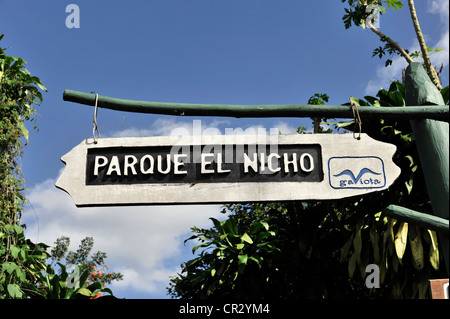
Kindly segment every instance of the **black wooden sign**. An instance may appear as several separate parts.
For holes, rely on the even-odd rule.
[[[86,185],[139,184],[184,183],[255,182],[321,182],[323,178],[321,150],[320,145],[281,145],[277,148],[277,152],[270,152],[270,147],[253,147],[246,145],[232,145],[228,147],[221,145],[204,146],[198,150],[191,146],[180,146],[178,152],[173,153],[173,147],[167,146],[93,148],[87,150]]]

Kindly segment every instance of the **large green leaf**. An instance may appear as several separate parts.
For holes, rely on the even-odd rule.
[[[343,262],[347,257],[349,250],[352,245],[353,241],[353,234],[352,234],[344,245],[341,249],[340,263],[341,262]]]
[[[408,228],[408,223],[404,222],[402,222],[395,236],[395,240],[394,240],[396,252],[399,260],[401,262],[406,249],[407,242]]]
[[[221,234],[225,233],[224,232],[221,222],[216,219],[211,217],[210,220],[212,220],[215,227],[219,232]]]
[[[11,274],[17,269],[19,269],[19,267],[16,263],[12,262],[7,262],[2,265],[2,272],[5,271],[10,274]]]
[[[375,226],[373,224],[372,226],[369,233],[371,242],[374,254],[374,260],[376,264],[379,264],[381,260],[380,250],[379,247],[379,243],[380,237],[378,232]]]
[[[408,237],[410,246],[413,258],[413,264],[415,268],[419,271],[423,269],[424,265],[424,254],[422,242],[422,237],[420,231],[420,229],[416,226],[414,226],[409,228]]]
[[[25,126],[22,120],[19,120],[18,125],[19,129],[21,130],[22,134],[26,139],[26,140],[28,144],[29,136],[29,132]]]
[[[427,230],[431,238],[431,242],[430,249],[429,258],[430,262],[434,269],[438,270],[439,268],[439,255],[438,242],[436,232],[429,230]]]
[[[8,292],[11,297],[12,298],[16,299],[17,298],[22,298],[23,294],[21,290],[19,285],[15,284],[8,284],[7,287]]]
[[[206,247],[208,247],[213,244],[213,241],[210,241],[206,243],[203,243],[192,248],[192,253],[195,253],[198,249]]]
[[[250,233],[253,234],[257,233],[258,232],[263,228],[267,231],[269,228],[269,224],[266,222],[258,222],[254,224],[253,225]]]
[[[79,288],[79,290],[78,288],[74,294],[79,294],[89,297],[93,296],[93,294],[89,289],[85,288]]]
[[[364,98],[371,104],[374,106],[380,106],[380,102],[379,101],[376,97],[370,96],[365,96]]]
[[[348,273],[350,278],[353,278],[353,275],[356,268],[357,259],[357,255],[354,253],[353,253],[349,260],[348,267]]]
[[[390,8],[394,8],[392,9],[397,10],[403,7],[403,3],[399,0],[389,0],[385,1],[387,2],[387,7]]]
[[[236,221],[234,218],[229,218],[229,219],[225,221],[223,225],[224,225],[224,231],[226,227],[226,229],[230,234],[234,236],[238,236],[238,231]]]
[[[363,220],[361,220],[357,223],[356,227],[355,234],[353,241],[353,245],[354,249],[353,255],[356,256],[356,260],[359,264],[361,259],[362,243],[361,231],[363,226]]]
[[[17,258],[19,254],[20,250],[20,248],[14,245],[11,245],[10,248],[11,254],[13,258]]]
[[[247,233],[244,233],[241,237],[242,240],[250,244],[253,244],[253,241]]]
[[[248,255],[246,254],[242,254],[244,255],[238,255],[239,264],[241,264],[246,265],[248,260]]]

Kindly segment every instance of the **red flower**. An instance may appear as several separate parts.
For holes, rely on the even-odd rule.
[[[100,297],[102,297],[102,293],[100,292],[90,298],[91,299],[96,299]]]

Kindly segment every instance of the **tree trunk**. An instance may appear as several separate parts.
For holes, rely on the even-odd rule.
[[[320,118],[313,118],[313,133],[319,133],[320,129]]]
[[[439,90],[442,90],[442,87],[435,69],[431,63],[430,57],[427,48],[423,34],[421,30],[414,3],[414,0],[408,0],[408,3],[412,20],[417,37],[422,53],[423,58],[426,69],[431,78],[432,78],[433,82]]]

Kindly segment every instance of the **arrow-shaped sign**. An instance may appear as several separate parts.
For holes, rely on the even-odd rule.
[[[69,193],[77,206],[175,204],[224,203],[338,199],[387,189],[400,174],[400,169],[391,160],[397,148],[393,145],[377,141],[362,133],[359,141],[350,134],[298,134],[294,135],[275,135],[257,136],[235,135],[203,136],[183,136],[99,139],[95,144],[92,139],[87,139],[61,158],[67,166],[56,183],[57,187]]]

